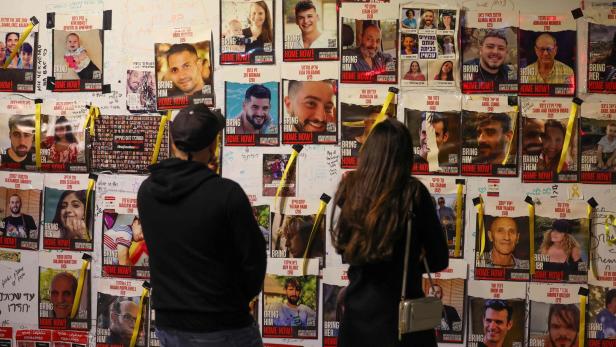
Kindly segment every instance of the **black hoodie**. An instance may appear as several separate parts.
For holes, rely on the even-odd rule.
[[[179,330],[207,332],[245,327],[253,322],[248,310],[249,301],[261,291],[266,265],[265,241],[254,216],[249,202],[242,188],[234,181],[220,177],[201,163],[172,158],[149,167],[151,174],[142,184],[138,193],[139,214],[149,254],[152,289],[152,302],[156,312],[156,325]]]

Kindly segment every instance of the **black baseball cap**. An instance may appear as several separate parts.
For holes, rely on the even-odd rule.
[[[558,219],[553,222],[552,229],[560,232],[572,234],[570,222],[568,220],[564,219]]]
[[[173,142],[178,149],[184,152],[197,152],[209,146],[215,139],[218,133],[224,126],[225,122],[223,117],[217,110],[213,110],[202,104],[195,104],[187,107],[179,111],[171,124],[171,134]]]

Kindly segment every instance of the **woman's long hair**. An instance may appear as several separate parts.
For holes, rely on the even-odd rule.
[[[343,255],[343,259],[351,264],[373,263],[391,258],[395,243],[403,233],[400,233],[400,228],[405,222],[408,215],[412,193],[409,183],[410,171],[413,161],[411,136],[407,127],[395,119],[389,118],[375,126],[362,147],[359,156],[359,164],[357,170],[348,174],[340,183],[334,198],[334,211],[331,218],[333,224],[336,205],[342,208],[337,224],[330,230],[333,244],[337,252]]]
[[[71,124],[65,116],[59,116],[56,121],[55,126],[64,126],[65,128],[65,136],[66,140],[70,143],[77,143],[77,139],[75,137],[73,133]],[[57,136],[54,130],[54,138],[56,142],[61,140],[58,135]]]
[[[259,38],[265,43],[271,43],[273,40],[273,31],[271,15],[270,11],[266,2],[264,1],[259,1],[252,4],[254,6],[259,6],[264,10],[265,14],[265,19],[263,25],[261,29],[261,33],[258,38]]]
[[[574,248],[578,248],[581,246],[578,242],[571,234],[567,233],[563,233],[563,238],[562,245],[568,259],[570,257]],[[551,235],[552,229],[550,229],[543,233],[543,240],[540,249],[541,254],[547,254],[549,248],[554,244],[551,239]]]

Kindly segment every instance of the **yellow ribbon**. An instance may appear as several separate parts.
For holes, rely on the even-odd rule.
[[[369,131],[369,133],[373,130],[376,125],[386,119],[386,112],[394,98],[397,93],[397,90],[394,91],[390,89],[387,94],[383,105],[379,114],[376,118],[375,121]]]
[[[220,175],[221,175],[221,166],[222,160],[221,156],[222,146],[222,134],[223,133],[219,132],[216,138],[215,161],[216,159],[216,173]]]
[[[557,173],[561,172],[566,160],[566,157],[568,153],[572,135],[573,129],[578,108],[578,104],[572,101],[571,109],[568,122],[564,141],[563,146],[561,152],[560,160],[557,169]]]
[[[530,255],[529,259],[530,259],[529,269],[530,267],[530,274],[534,276],[536,268],[535,261],[535,243],[534,245],[535,237],[535,207],[533,203],[528,203],[529,225]]]
[[[586,301],[587,299],[585,295],[580,295],[580,311],[578,339],[578,346],[580,347],[584,347],[585,345],[585,331]]]
[[[166,114],[162,116],[160,121],[155,146],[153,150],[153,151],[150,163],[155,164],[158,160],[159,153],[163,138],[165,128],[166,124],[171,118],[171,110],[168,110]]]
[[[22,32],[18,41],[10,56],[6,60],[4,63],[3,68],[6,69],[18,53],[23,43],[27,38],[36,24],[33,23],[31,18],[30,22],[24,31]]]
[[[41,133],[41,103],[36,103],[35,106],[35,158],[36,168],[39,169],[41,168],[41,140],[42,142]]]
[[[605,226],[606,242],[610,245],[612,246],[616,244],[616,238],[612,237],[610,232],[611,226],[612,226],[616,227],[616,218],[612,215],[610,214],[605,220]]]
[[[93,178],[89,178],[88,184],[86,192],[86,212],[88,208],[89,210],[91,193],[93,191],[95,184],[96,180]],[[89,225],[87,218],[86,217],[86,231],[87,229],[86,236],[86,240],[90,242],[90,234],[88,229]],[[87,217],[87,213],[86,216]]]
[[[98,107],[94,106],[90,106],[86,119],[85,124],[89,129],[89,133],[91,137],[95,137],[95,121],[100,115],[100,110]]]
[[[513,133],[511,140],[508,142],[507,147],[506,154],[502,163],[502,165],[506,165],[508,163],[512,146],[513,141],[516,139],[516,129],[518,114],[518,105],[514,105],[516,106],[513,106],[513,113],[515,114],[512,120],[512,125],[511,129]]]
[[[481,196],[479,197],[480,201],[478,205],[477,203],[478,217],[478,222],[479,230],[481,235],[480,242],[480,255],[478,256],[482,257],[485,249],[485,245],[486,241],[485,237],[486,231],[485,233],[484,216],[484,202]]]
[[[463,184],[458,182],[457,187],[456,213],[456,222],[455,237],[454,256],[459,258],[460,254],[461,242],[462,226],[462,222],[463,218],[462,214],[463,194]]]
[[[299,153],[299,152],[294,145],[292,153],[288,161],[282,176],[279,183],[275,196],[274,207],[276,210],[277,202],[278,198],[283,189],[286,182],[288,173],[295,165],[296,159]],[[302,147],[300,147],[300,151]]]
[[[308,254],[315,236],[318,229],[323,216],[326,210],[329,200],[329,196],[328,195],[326,199],[322,197],[319,208],[317,212],[308,242],[303,255],[303,263],[302,270],[303,276],[307,276],[307,267],[308,263],[307,260]]]
[[[144,303],[146,297],[148,297],[149,293],[149,288],[145,287],[144,287],[140,298],[139,307],[139,311],[136,318],[135,323],[132,334],[129,347],[134,347],[136,344],[140,328],[141,322]]]
[[[77,289],[75,294],[75,298],[74,298],[70,316],[71,319],[74,319],[78,311],[82,294],[84,283],[87,276],[87,269],[90,262],[91,258],[87,257],[84,257],[83,260],[80,272]]]

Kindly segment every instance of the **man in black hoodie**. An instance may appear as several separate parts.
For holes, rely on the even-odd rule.
[[[138,205],[145,241],[149,250],[153,306],[156,311],[157,334],[162,346],[262,346],[259,330],[249,311],[249,302],[260,292],[264,279],[266,264],[265,243],[245,193],[236,182],[221,177],[206,167],[215,152],[217,134],[224,127],[224,118],[202,105],[194,105],[181,110],[171,124],[172,150],[175,157],[150,166],[151,175],[142,184],[138,193]]]

